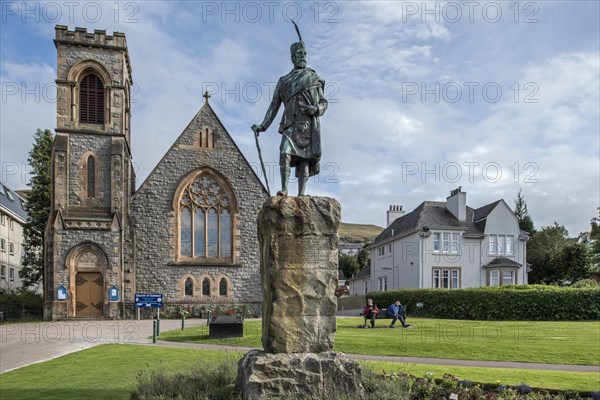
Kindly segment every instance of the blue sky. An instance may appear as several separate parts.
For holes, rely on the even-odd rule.
[[[521,188],[537,228],[558,221],[573,235],[588,229],[600,203],[600,34],[599,1],[439,1],[247,2],[153,1],[41,2],[1,1],[0,76],[2,85],[0,150],[2,170],[1,181],[16,190],[27,187],[27,154],[36,128],[55,128],[54,80],[56,73],[56,53],[53,42],[55,24],[126,33],[135,84],[132,111],[132,144],[139,185],[203,104],[202,91],[212,91],[211,104],[249,161],[257,168],[258,158],[249,125],[261,122],[275,81],[290,70],[289,45],[297,39],[289,18],[297,20],[308,49],[308,64],[327,81],[326,93],[331,105],[322,119],[323,155],[321,176],[309,182],[308,193],[336,197],[342,204],[344,221],[385,225],[385,212],[392,203],[411,210],[424,200],[444,200],[455,187],[462,186],[469,205],[476,208],[503,197],[510,206]],[[276,170],[279,139],[275,124],[260,138],[273,192],[280,185]]]

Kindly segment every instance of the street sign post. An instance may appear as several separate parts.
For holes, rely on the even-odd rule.
[[[163,294],[147,294],[135,293],[135,300],[134,304],[136,308],[158,308],[163,307]]]

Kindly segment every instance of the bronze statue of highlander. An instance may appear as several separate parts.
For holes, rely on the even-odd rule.
[[[252,129],[257,137],[260,133],[267,130],[275,118],[282,102],[284,106],[284,111],[278,130],[282,137],[280,148],[280,166],[282,190],[277,194],[286,196],[288,191],[288,184],[292,167],[296,168],[295,173],[298,180],[298,195],[303,197],[308,178],[319,173],[320,168],[321,148],[320,117],[326,111],[328,104],[324,96],[325,81],[318,76],[316,72],[306,66],[306,47],[294,22],[300,41],[292,44],[290,48],[291,58],[294,68],[291,72],[279,79],[275,89],[273,97],[262,123],[258,125],[253,125]]]

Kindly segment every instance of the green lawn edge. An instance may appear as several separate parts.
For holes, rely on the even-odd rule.
[[[236,362],[244,353],[235,351],[184,349],[156,346],[113,344],[106,344],[5,373],[0,375],[0,393],[6,398],[17,400],[33,399],[62,400],[87,398],[85,400],[116,399],[129,399],[135,387],[135,379],[140,370],[163,370],[172,373],[188,369],[200,358],[218,361]],[[600,389],[600,374],[585,372],[547,371],[519,369],[464,367],[371,361],[358,361],[362,366],[376,372],[404,372],[419,376],[426,372],[432,372],[438,379],[445,373],[451,373],[460,378],[477,382],[494,384],[499,380],[504,384],[510,385],[524,382],[534,387],[562,390],[594,391]]]
[[[360,354],[376,356],[395,356],[437,358],[463,360],[521,362],[552,364],[581,365],[600,365],[600,321],[531,322],[497,321],[473,321],[430,319],[408,319],[415,329],[388,329],[390,319],[379,319],[376,323],[376,329],[362,329],[357,327],[363,323],[363,318],[338,318],[335,345],[335,350],[349,354]],[[262,348],[261,338],[262,330],[261,321],[244,322],[244,337],[228,339],[208,339],[209,327],[205,325],[161,333],[160,339],[168,341]]]

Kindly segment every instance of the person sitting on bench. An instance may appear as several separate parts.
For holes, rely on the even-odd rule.
[[[393,319],[389,327],[394,328],[395,321],[399,320],[404,328],[411,326],[405,322],[406,314],[406,308],[401,304],[399,300],[397,300],[387,308],[387,315]]]
[[[374,305],[374,304],[372,299],[368,299],[367,304],[364,308],[363,311],[364,317],[365,319],[363,327],[368,329],[367,320],[368,319],[370,319],[371,328],[374,328],[375,322],[375,320],[379,312],[378,306]]]

